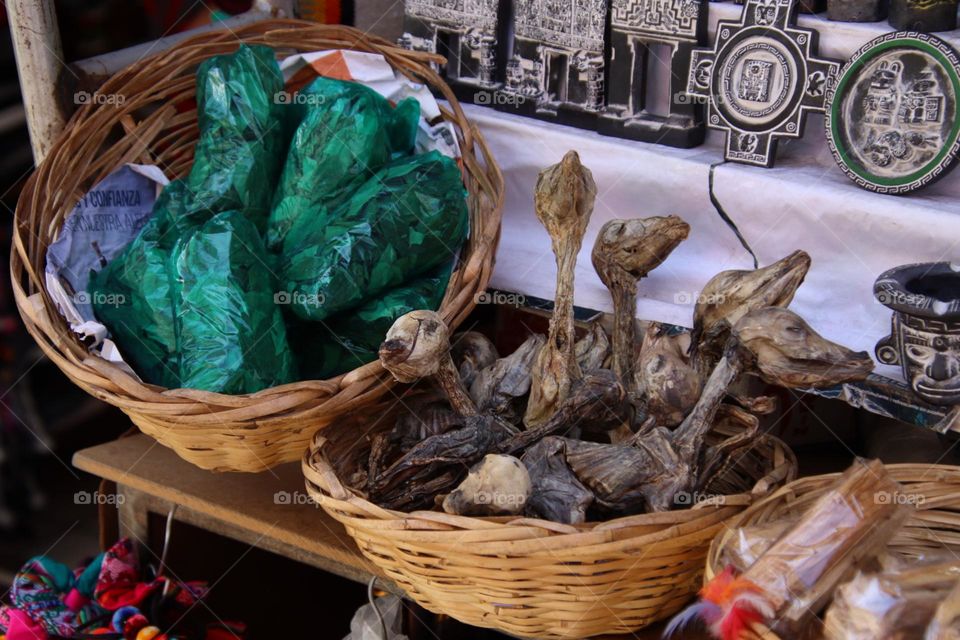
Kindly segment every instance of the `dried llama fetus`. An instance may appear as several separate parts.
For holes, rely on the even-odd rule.
[[[457,368],[464,386],[468,389],[477,375],[480,371],[496,362],[499,357],[497,350],[491,340],[481,333],[472,331],[455,334],[451,348],[451,355]]]
[[[636,307],[637,282],[662,263],[670,254],[689,234],[690,226],[677,216],[656,216],[642,219],[611,220],[604,224],[597,236],[592,252],[592,263],[597,274],[610,292],[613,301],[614,313],[612,368],[626,386],[633,385],[634,340]]]
[[[766,307],[786,307],[791,302],[796,291],[805,278],[811,263],[809,255],[799,250],[766,267],[753,270],[730,270],[719,273],[708,282],[700,293],[695,309],[690,351],[691,361],[702,377],[706,377],[721,355],[731,327],[745,315],[754,310]]]
[[[488,454],[481,461],[472,467],[466,479],[452,492],[445,497],[442,504],[443,510],[448,513],[469,516],[517,515],[523,511],[531,493],[531,481],[526,467],[517,458],[507,455]]]
[[[580,377],[580,371],[574,355],[574,315],[573,311],[574,273],[577,257],[594,204],[596,188],[591,172],[581,164],[578,154],[570,150],[559,163],[540,172],[535,191],[535,211],[550,236],[557,264],[557,279],[554,310],[550,322],[547,344],[540,351],[535,367],[524,422],[529,427],[541,426],[557,411],[569,393],[571,381]]]
[[[696,403],[702,390],[703,379],[687,360],[679,343],[678,336],[670,336],[661,324],[649,323],[634,374],[636,389],[645,404],[647,414],[655,419],[657,426],[674,427],[680,424]]]
[[[399,317],[388,331],[385,341],[380,346],[379,355],[382,365],[400,382],[411,383],[421,378],[433,377],[446,394],[453,409],[463,416],[477,415],[477,408],[463,386],[450,354],[449,330],[446,324],[436,312],[425,310],[416,310]]]

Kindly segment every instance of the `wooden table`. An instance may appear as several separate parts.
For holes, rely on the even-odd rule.
[[[379,570],[362,556],[342,526],[307,499],[299,463],[290,463],[260,474],[215,473],[202,470],[184,461],[173,452],[145,435],[139,434],[79,451],[74,455],[73,464],[78,468],[116,484],[121,535],[144,541],[148,539],[148,520],[151,513],[166,515],[176,506],[175,519],[364,584],[376,574],[384,588],[401,593]],[[660,638],[663,625],[657,625],[636,634],[615,637],[619,639],[655,640]],[[701,637],[684,633],[684,640]]]

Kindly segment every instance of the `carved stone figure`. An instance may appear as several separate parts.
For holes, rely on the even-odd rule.
[[[904,375],[914,393],[928,402],[940,405],[952,405],[960,403],[960,266],[944,262],[900,266],[884,273],[875,281],[874,294],[881,303],[893,310],[891,334],[877,342],[876,357],[885,364],[900,365]]]
[[[693,48],[706,44],[707,13],[708,3],[704,0],[611,0],[610,56],[607,107],[598,124],[600,133],[687,148],[702,144],[705,134],[703,106],[700,101],[690,99],[685,93],[684,82]],[[666,108],[658,114],[650,97],[653,89],[665,90]],[[650,77],[649,70],[658,65],[663,72]],[[659,89],[652,83],[660,83]]]

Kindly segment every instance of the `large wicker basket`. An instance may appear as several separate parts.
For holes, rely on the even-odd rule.
[[[234,51],[241,42],[273,46],[280,58],[293,53],[329,49],[350,49],[380,53],[398,71],[441,92],[448,102],[442,116],[456,128],[462,153],[464,180],[468,190],[471,234],[458,269],[453,273],[440,313],[448,324],[456,326],[472,311],[476,295],[487,287],[499,234],[503,200],[503,178],[478,131],[468,121],[452,92],[431,68],[438,56],[402,50],[352,28],[286,20],[260,22],[239,29],[204,33],[126,68],[104,83],[100,93],[124,96],[123,100],[90,101],[78,110],[53,148],[26,184],[16,210],[11,269],[15,298],[27,329],[50,359],[60,367],[70,379],[92,395],[122,409],[140,429],[201,468],[255,472],[300,457],[313,432],[344,413],[370,403],[387,391],[392,383],[377,361],[330,380],[298,382],[239,397],[185,389],[170,390],[142,383],[122,369],[90,353],[76,338],[47,295],[43,281],[46,248],[57,236],[64,219],[84,192],[124,162],[156,162],[172,178],[189,171],[198,134],[194,99],[196,66],[207,57]]]
[[[903,485],[905,495],[898,497],[917,506],[916,510],[887,546],[891,549],[908,556],[919,556],[930,551],[947,548],[953,555],[960,555],[960,467],[945,465],[907,464],[893,464],[886,467],[893,478]],[[778,489],[746,510],[716,537],[710,548],[703,580],[708,581],[723,569],[721,558],[725,547],[730,544],[738,527],[763,524],[801,513],[826,492],[840,474],[827,474],[798,479]],[[755,636],[763,640],[779,640],[779,635],[758,624],[754,629]]]
[[[372,434],[391,427],[390,411],[379,411],[369,421],[346,420],[316,434],[302,462],[308,494],[347,529],[364,555],[424,607],[473,625],[493,628],[522,637],[545,639],[574,639],[603,634],[628,633],[672,615],[686,604],[698,589],[709,542],[731,519],[756,500],[795,476],[796,462],[792,452],[776,438],[766,437],[708,491],[724,493],[739,485],[736,495],[723,495],[686,510],[624,517],[604,522],[573,526],[533,519],[465,517],[430,511],[406,513],[381,509],[341,483],[364,463]]]

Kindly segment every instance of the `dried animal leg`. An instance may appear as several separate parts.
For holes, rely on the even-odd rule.
[[[754,415],[739,407],[723,404],[719,409],[713,431],[721,430],[730,431],[729,426],[736,425],[736,433],[721,442],[706,449],[700,472],[700,477],[696,484],[697,489],[706,487],[726,475],[727,471],[739,462],[744,453],[756,445],[759,428],[759,419]]]
[[[469,389],[477,374],[483,369],[494,364],[499,357],[496,347],[486,336],[478,332],[468,331],[454,335],[451,353],[454,363],[458,370],[464,387]]]
[[[514,421],[518,416],[517,404],[530,392],[532,370],[538,354],[545,341],[543,336],[535,334],[528,337],[526,341],[511,354],[498,360],[478,373],[470,387],[470,394],[480,411],[502,415],[506,420]]]
[[[706,377],[713,366],[720,357],[731,327],[741,318],[752,310],[770,306],[785,307],[791,302],[796,291],[804,279],[810,266],[810,257],[804,251],[796,251],[782,259],[763,268],[752,270],[728,270],[716,275],[705,285],[698,298],[694,313],[694,324],[691,339],[691,360],[701,376]]]
[[[453,409],[464,416],[477,415],[477,409],[462,383],[450,355],[449,328],[436,312],[425,310],[416,310],[403,315],[394,322],[380,347],[379,358],[384,367],[400,382],[411,383],[426,377],[433,377],[446,394]]]
[[[577,256],[594,204],[596,188],[591,172],[581,164],[577,153],[570,150],[558,164],[549,167],[540,173],[535,192],[535,207],[537,216],[550,235],[557,264],[557,280],[555,302],[546,345],[540,350],[535,367],[524,422],[529,427],[541,426],[557,411],[569,393],[571,381],[580,377],[580,371],[574,356],[574,316],[573,312],[574,272]]]
[[[453,482],[442,486],[434,493],[446,491],[463,477],[467,468],[505,440],[516,434],[516,429],[494,416],[486,415],[467,416],[465,427],[429,437],[416,445],[370,483],[370,492],[378,503],[386,508],[395,508],[396,500],[401,500],[403,491],[415,491],[424,480],[440,474],[448,474]],[[391,493],[399,490],[402,495],[394,500],[384,499]],[[420,491],[419,497],[424,498],[432,496]]]
[[[589,422],[591,430],[613,429],[623,423],[626,406],[625,392],[611,370],[599,369],[586,375],[575,383],[569,396],[548,421],[537,427],[530,428],[502,442],[497,448],[498,452],[514,455],[547,436],[568,433],[582,423]]]
[[[587,511],[594,500],[594,495],[574,475],[566,461],[565,438],[549,436],[527,449],[523,456],[522,460],[530,475],[532,486],[530,499],[527,504],[528,515],[566,524],[577,524],[585,522]]]
[[[531,493],[531,479],[527,470],[523,463],[515,457],[503,455],[488,454],[481,461],[472,467],[466,479],[451,493],[443,500],[442,507],[446,513],[474,516],[516,515],[523,511]]]
[[[656,216],[643,219],[611,220],[604,224],[597,236],[592,252],[592,263],[601,280],[608,289],[613,300],[614,316],[612,367],[626,386],[633,386],[634,340],[636,305],[636,291],[638,281],[663,262],[669,255],[689,234],[690,226],[677,216]]]
[[[582,373],[601,368],[610,351],[610,344],[605,331],[598,320],[591,323],[588,333],[575,344],[575,357]]]
[[[647,329],[635,374],[637,392],[644,402],[647,413],[656,420],[657,426],[674,427],[680,424],[696,403],[702,388],[702,379],[695,369],[688,363],[675,337],[668,335],[661,325],[652,322]]]
[[[594,494],[597,504],[610,511],[626,514],[643,511],[650,499],[649,493],[654,486],[651,482],[660,471],[658,461],[653,460],[646,449],[631,446],[613,445],[565,439],[566,460],[576,477]]]

